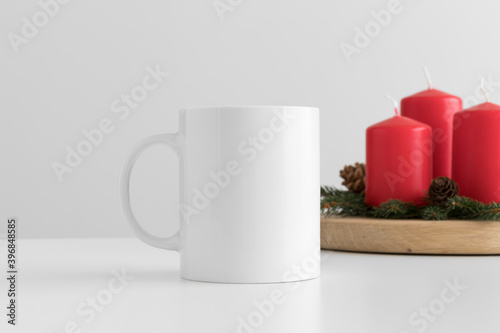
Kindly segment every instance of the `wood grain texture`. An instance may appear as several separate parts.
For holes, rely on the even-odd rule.
[[[468,221],[437,221],[415,220],[396,220],[365,218],[321,218],[321,247],[325,249],[361,252],[390,253],[419,254],[500,254],[500,222]]]

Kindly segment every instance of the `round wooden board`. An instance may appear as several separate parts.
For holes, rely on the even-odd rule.
[[[321,247],[324,249],[363,252],[411,254],[457,254],[464,255],[493,254],[500,254],[500,222],[468,221],[453,220],[441,221],[411,220],[398,220],[363,218],[321,218]]]

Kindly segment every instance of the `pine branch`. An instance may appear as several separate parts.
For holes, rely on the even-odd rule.
[[[377,218],[396,219],[404,219],[419,218],[420,216],[418,207],[412,203],[408,203],[393,199],[389,199],[389,200],[381,204],[380,207],[372,207],[372,215]]]
[[[365,200],[364,195],[323,185],[321,188],[321,210],[324,215],[328,217],[333,215],[342,216],[350,216],[383,218],[388,219],[412,219],[437,220],[435,221],[453,219],[460,220],[500,221],[500,203],[494,202],[487,204],[478,201],[467,197],[455,196],[449,199],[441,206],[431,204],[430,202],[426,205],[420,207],[408,202],[403,202],[399,200],[391,199],[383,203],[378,207],[371,207],[365,204]]]
[[[335,187],[327,186],[322,186],[320,192],[322,197],[325,196],[330,196],[335,194],[335,191],[339,191],[334,188]]]
[[[481,211],[484,204],[471,198],[465,197],[456,196],[449,199],[448,200],[445,206],[448,212],[448,218],[453,219],[474,219],[481,215]]]
[[[421,218],[425,220],[444,220],[448,219],[448,209],[437,206],[427,206],[421,209]]]
[[[321,207],[325,216],[337,215],[342,216],[367,216],[370,207],[364,204],[364,196],[360,194],[347,191],[344,191],[330,187],[326,188],[321,192],[326,194],[321,199]]]
[[[500,220],[500,204],[495,202],[485,204],[476,200],[466,197],[455,196],[455,197],[448,199],[447,206],[449,211],[448,215],[450,218],[466,220],[493,220],[497,221]]]

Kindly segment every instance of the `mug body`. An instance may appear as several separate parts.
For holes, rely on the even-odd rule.
[[[257,106],[227,106],[223,107],[206,107],[181,110],[179,132],[181,183],[180,207],[181,223],[180,236],[181,276],[190,280],[233,283],[265,283],[298,281],[318,277],[320,272],[319,171],[319,109],[308,107]]]

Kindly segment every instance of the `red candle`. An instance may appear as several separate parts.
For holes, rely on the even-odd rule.
[[[500,203],[500,106],[489,102],[484,103],[459,112],[455,116],[455,123],[453,149],[453,178],[459,186],[460,191],[460,195],[470,197],[483,202],[488,203],[494,201]]]
[[[377,206],[390,199],[397,199],[407,202],[413,202],[419,205],[424,203],[423,198],[431,182],[432,166],[432,130],[428,125],[398,114],[396,105],[396,116],[368,127],[366,131],[366,189],[365,200],[368,205]]]
[[[432,85],[428,74],[426,70],[429,86],[428,90],[420,92],[402,99],[401,104],[401,114],[429,125],[432,129],[433,151],[433,178],[444,176],[452,178],[452,152],[453,118],[454,114],[462,109],[462,100],[458,97],[432,88]]]

